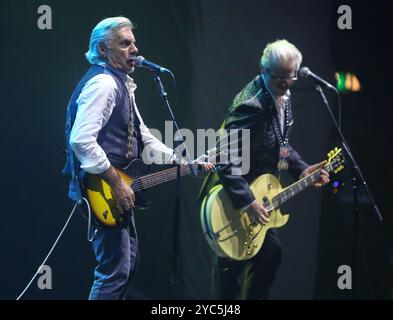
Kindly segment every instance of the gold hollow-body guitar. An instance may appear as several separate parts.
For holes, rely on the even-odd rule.
[[[265,225],[257,224],[252,224],[247,213],[234,208],[229,198],[222,185],[218,185],[211,189],[203,201],[201,206],[200,217],[204,235],[211,248],[218,256],[229,258],[235,260],[248,260],[257,254],[261,248],[263,244],[267,230],[271,228],[279,228],[287,223],[289,216],[281,213],[279,207],[288,200],[316,182],[320,175],[320,169],[283,189],[276,177],[270,174],[265,174],[260,176],[250,184],[250,188],[256,199],[260,199],[262,203],[269,213],[270,217],[269,223]],[[326,171],[336,173],[343,169],[343,165],[344,159],[342,155],[342,149],[336,148],[328,153],[328,161],[324,168]]]
[[[85,178],[85,188],[84,192],[88,200],[95,221],[104,226],[109,227],[114,227],[124,222],[124,216],[119,212],[116,201],[113,198],[110,186],[98,175],[92,175],[88,174]],[[133,190],[135,194],[135,208],[149,208],[149,203],[144,194],[144,190],[163,183],[173,180],[177,178],[177,167],[173,167],[165,170],[150,174],[143,175],[147,170],[147,166],[140,160],[133,160],[127,167],[122,170],[116,169],[122,178]],[[180,177],[189,175],[192,173],[189,165],[180,165]],[[195,172],[200,173],[204,171],[201,165],[195,164],[191,164],[194,168]]]

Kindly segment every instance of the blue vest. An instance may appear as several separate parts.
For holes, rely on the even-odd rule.
[[[69,187],[68,197],[77,202],[81,201],[82,197],[81,187],[83,184],[84,171],[80,167],[80,163],[76,157],[69,143],[71,131],[76,117],[78,106],[76,102],[83,88],[88,81],[95,76],[101,74],[109,74],[115,81],[117,86],[115,106],[107,123],[100,131],[97,138],[97,142],[103,149],[112,165],[117,168],[122,168],[126,166],[130,160],[141,157],[142,140],[139,128],[140,122],[134,111],[134,128],[132,140],[132,159],[126,159],[128,128],[131,107],[127,89],[124,82],[126,75],[108,66],[92,65],[77,85],[72,95],[67,107],[66,125],[65,129],[67,149],[67,157],[63,173],[71,176]]]

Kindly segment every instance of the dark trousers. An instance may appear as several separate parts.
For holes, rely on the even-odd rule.
[[[262,299],[267,299],[277,271],[281,261],[281,248],[279,238],[276,229],[269,229],[266,235],[265,240],[258,254],[249,260],[243,261],[237,261],[224,258],[219,258],[218,264],[219,276],[219,288],[221,298],[226,300],[241,299],[249,299],[253,300]]]
[[[128,217],[127,222],[123,225],[110,228],[99,227],[92,242],[93,250],[98,264],[94,273],[94,282],[90,291],[89,300],[95,300],[99,299],[108,300],[114,300],[125,299],[127,293],[128,285],[135,274],[138,257],[138,241],[135,226],[134,216],[132,212]]]

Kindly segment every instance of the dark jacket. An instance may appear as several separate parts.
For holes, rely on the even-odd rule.
[[[250,144],[249,148],[250,152],[250,168],[249,172],[241,175],[232,175],[232,168],[241,166],[234,163],[218,165],[216,172],[211,173],[206,177],[200,193],[200,201],[217,183],[222,183],[235,208],[240,209],[251,203],[255,199],[248,185],[259,176],[268,173],[278,175],[277,165],[279,160],[279,152],[280,148],[279,141],[273,127],[273,117],[277,117],[277,112],[272,98],[265,87],[262,77],[259,75],[243,88],[235,98],[221,127],[226,131],[232,129],[250,129]],[[297,180],[302,171],[309,166],[289,144],[288,170],[290,175]],[[290,99],[287,107],[286,118],[284,124],[284,133],[288,130],[288,138],[294,122],[292,115]]]

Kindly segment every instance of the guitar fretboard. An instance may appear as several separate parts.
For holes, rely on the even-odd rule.
[[[146,189],[160,184],[166,182],[173,180],[177,178],[177,167],[173,167],[159,172],[150,174],[133,180],[131,187],[134,191],[138,191]],[[189,165],[180,165],[180,176],[185,176],[191,174],[191,170]],[[197,172],[197,164],[192,164],[192,165]]]
[[[321,168],[313,173],[303,178],[286,188],[275,196],[273,198],[270,204],[264,202],[264,205],[269,211],[277,208],[288,200],[292,198],[308,187],[313,185],[319,179],[321,170]],[[324,168],[329,172],[331,171],[331,166],[329,165]]]

